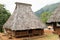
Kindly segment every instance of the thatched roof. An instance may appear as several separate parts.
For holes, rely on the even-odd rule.
[[[16,7],[13,14],[12,14],[8,20],[4,25],[3,28],[7,28],[13,30],[23,30],[34,29],[41,28],[42,29],[46,27],[45,24],[42,23],[34,14],[34,13],[31,8],[31,4],[21,3],[16,2]]]
[[[54,13],[53,11],[50,17],[47,22],[47,23],[56,22],[60,22],[60,6],[54,10]]]

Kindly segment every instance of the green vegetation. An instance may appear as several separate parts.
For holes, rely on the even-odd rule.
[[[10,16],[11,15],[9,11],[5,9],[5,8],[3,4],[0,4],[0,32],[4,31],[3,30],[3,26],[4,24]]]
[[[46,22],[50,16],[52,14],[49,12],[44,12],[40,15],[40,19],[44,22]]]
[[[47,5],[39,10],[35,12],[35,14],[38,18],[44,22],[46,22],[50,16],[53,11],[60,5],[60,3],[54,3],[56,4]]]

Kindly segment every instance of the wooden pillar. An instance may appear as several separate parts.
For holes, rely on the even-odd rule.
[[[56,25],[57,27],[56,22],[55,23],[54,21],[53,26],[54,31],[56,31]]]
[[[60,34],[59,36],[59,40],[60,40]]]
[[[25,40],[30,40],[30,37],[29,30],[27,30],[28,38]]]
[[[12,37],[15,37],[15,31],[12,31]]]
[[[41,35],[45,34],[44,33],[44,29],[41,29]]]
[[[5,28],[3,28],[4,32],[5,35],[7,33]]]

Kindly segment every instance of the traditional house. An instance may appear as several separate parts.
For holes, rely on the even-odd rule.
[[[54,30],[56,34],[60,35],[60,6],[56,8],[50,17],[47,22],[47,24],[52,24]]]
[[[3,25],[4,31],[5,33],[15,37],[19,37],[32,36],[43,35],[44,33],[44,28],[46,27],[45,24],[42,23],[34,14],[34,13],[31,8],[32,5],[30,4],[22,3],[16,2],[16,6],[14,12],[13,13],[8,20],[4,25],[4,27]]]

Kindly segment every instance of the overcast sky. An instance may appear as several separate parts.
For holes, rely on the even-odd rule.
[[[47,5],[55,3],[60,2],[60,0],[0,0],[0,3],[5,5],[6,9],[10,11],[12,13],[13,13],[15,6],[15,2],[20,2],[32,4],[32,9],[34,12],[40,9],[46,5]]]

